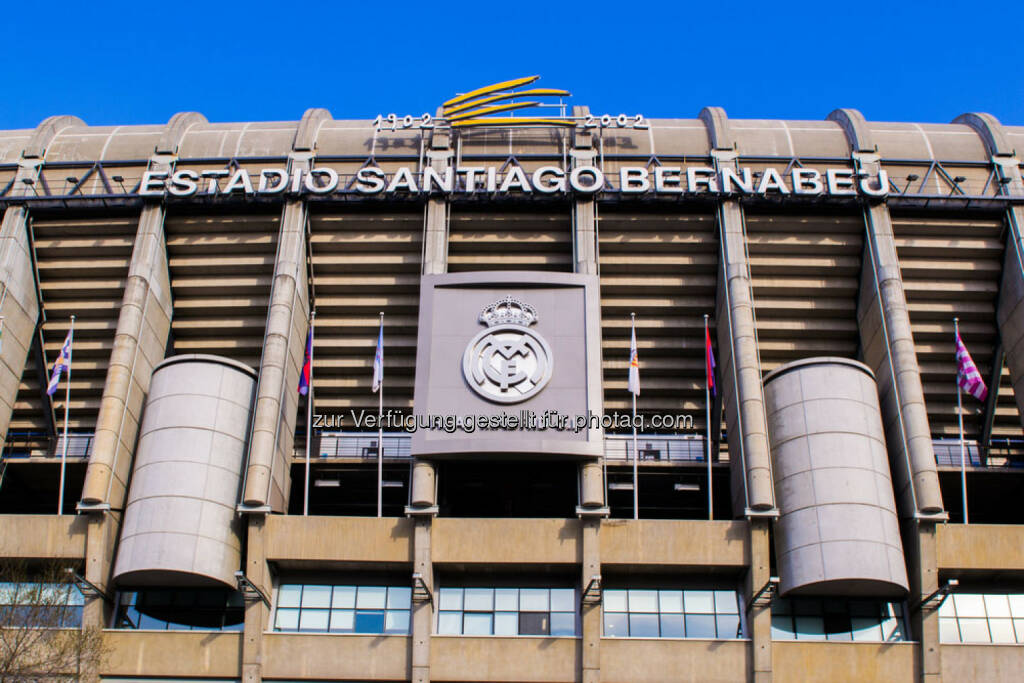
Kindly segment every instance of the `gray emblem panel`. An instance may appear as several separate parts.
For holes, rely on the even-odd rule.
[[[414,405],[414,413],[421,422],[438,416],[475,421],[477,428],[449,430],[418,427],[412,436],[412,455],[421,456],[535,455],[601,455],[604,437],[598,421],[576,429],[575,417],[602,414],[599,295],[597,276],[560,273],[516,271],[429,275],[422,277]],[[552,428],[540,421],[544,415],[557,415],[574,422],[569,428]],[[532,416],[539,422],[526,425]],[[480,429],[480,422],[491,422]]]

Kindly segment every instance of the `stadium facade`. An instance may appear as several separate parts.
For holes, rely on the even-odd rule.
[[[199,113],[176,114],[166,125],[93,127],[69,115],[47,119],[34,130],[0,131],[1,431],[6,435],[0,473],[0,556],[73,569],[81,623],[102,627],[111,652],[97,673],[103,680],[301,681],[1015,680],[1024,669],[1024,516],[1020,508],[1024,363],[1024,268],[1022,254],[1024,127],[1004,126],[988,114],[966,114],[950,124],[879,123],[842,108],[823,121],[735,120],[713,107],[693,119],[650,119],[577,107],[552,118],[458,126],[444,114],[343,121],[312,108],[297,122],[210,123]],[[962,395],[966,460],[961,468],[953,318],[989,390],[984,400]],[[72,368],[51,397],[46,383],[72,325]],[[298,392],[312,319],[312,405]],[[381,393],[371,387],[381,319],[384,363]],[[628,389],[634,319],[641,393]],[[713,391],[706,383],[705,315],[716,362]]]

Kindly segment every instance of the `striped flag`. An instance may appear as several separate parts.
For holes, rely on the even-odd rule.
[[[717,391],[715,377],[716,362],[713,352],[712,343],[708,327],[706,326],[705,332],[706,362],[706,372],[707,386],[713,395],[717,396]]]
[[[957,332],[956,339],[957,381],[959,387],[980,401],[984,401],[987,396],[988,390],[979,372],[959,334]]]
[[[373,367],[373,373],[372,388],[373,392],[378,392],[382,384],[383,376],[383,321],[382,319],[380,327]]]
[[[312,324],[308,333],[306,347],[304,363],[301,372],[298,389],[298,393],[304,396],[308,394],[309,390],[311,375],[312,350],[313,344],[313,328]]]
[[[55,363],[47,389],[47,394],[52,397],[57,389],[62,373],[70,370],[72,353],[73,327],[68,333],[58,358]]]
[[[639,366],[635,330],[635,324],[632,325],[631,334],[630,359],[628,381],[628,391],[636,395],[640,394]]]

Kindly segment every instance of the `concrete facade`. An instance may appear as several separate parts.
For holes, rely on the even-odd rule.
[[[1020,485],[1023,356],[1020,128],[974,113],[946,125],[873,122],[846,108],[821,121],[739,120],[711,106],[694,118],[542,128],[381,127],[314,109],[292,122],[209,123],[200,113],[180,113],[163,126],[92,127],[73,117],[49,118],[33,131],[0,131],[0,316],[0,424],[7,438],[0,468],[0,557],[65,563],[106,595],[87,594],[82,622],[104,628],[112,654],[91,679],[432,681],[903,680],[1015,680],[1022,644],[951,642],[945,594],[1024,595],[1023,521],[1011,501]],[[354,424],[356,416],[378,414],[370,379],[380,311],[385,312],[384,411],[489,414],[514,411],[469,390],[459,367],[482,305],[508,293],[538,306],[558,368],[570,367],[529,400],[562,413],[632,414],[627,382],[632,312],[642,380],[636,411],[648,421],[634,444],[628,424],[551,437],[528,432],[454,437],[440,447],[401,430]],[[575,635],[443,633],[455,609],[444,590],[574,590]],[[72,453],[66,471],[73,515],[49,515],[59,460],[54,416],[64,399],[44,397],[45,382],[72,313],[78,315],[71,402]],[[214,586],[236,599],[220,628],[139,627],[124,615],[155,617],[145,598]],[[964,524],[954,393],[953,316],[993,393],[986,405],[963,397],[970,524]],[[408,607],[286,602],[296,586],[409,589]],[[903,631],[865,641],[849,615],[827,610],[855,602],[896,606]],[[360,632],[287,624],[288,610],[317,618],[407,618],[407,627]],[[337,423],[305,433],[307,400],[297,393],[311,313],[317,316],[312,414]],[[680,593],[681,607],[637,606],[617,613],[607,597],[619,590],[637,601]],[[704,315],[718,364],[714,392],[705,403]],[[819,614],[787,636],[781,624],[787,603]],[[667,414],[692,417],[680,430],[651,428],[650,418]],[[376,518],[377,460],[381,447],[382,518]],[[589,168],[601,171],[604,182],[587,189]],[[441,304],[436,289],[465,288]],[[615,632],[618,613],[631,632]]]

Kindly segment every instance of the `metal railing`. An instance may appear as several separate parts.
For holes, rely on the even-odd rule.
[[[1017,468],[1024,467],[1024,441],[1009,439],[993,439],[990,443],[986,459],[975,440],[965,440],[965,464],[972,467],[1004,468],[1009,467]],[[934,439],[932,443],[936,458],[936,463],[941,467],[960,467],[960,439],[950,439]]]
[[[322,433],[317,436],[314,443],[316,447],[311,453],[311,457],[322,458],[351,458],[376,459],[378,454],[378,433]],[[407,434],[391,434],[385,433],[383,439],[383,458],[410,458],[411,436]],[[304,457],[305,452],[304,444],[295,448],[295,457]]]
[[[3,446],[2,456],[3,460],[29,458],[33,457],[58,458],[62,456],[64,444],[63,437],[51,437],[44,432],[10,432]],[[92,455],[94,436],[92,432],[68,434],[67,458],[87,458]]]
[[[637,435],[637,450],[639,454],[639,461],[706,462],[706,439],[701,436],[667,435]],[[632,462],[634,456],[632,435],[611,434],[605,436],[605,458],[609,461],[625,461]]]
[[[704,462],[706,445],[703,437],[676,435],[639,435],[638,448],[641,461]],[[330,432],[315,436],[311,457],[320,458],[373,459],[377,457],[377,432],[355,433]],[[605,456],[608,461],[632,461],[633,455],[632,436],[612,434],[605,437]],[[411,436],[404,433],[385,433],[383,439],[384,447],[383,458],[410,458]],[[295,445],[294,456],[300,458],[305,457],[305,447],[301,440]],[[727,454],[721,452],[719,461],[728,462]]]

